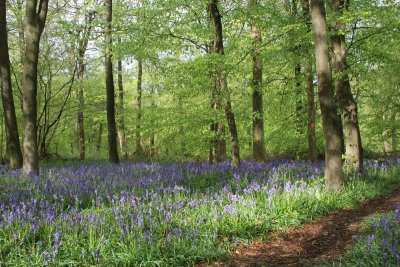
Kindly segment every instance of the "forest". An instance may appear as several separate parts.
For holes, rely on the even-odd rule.
[[[265,256],[244,260],[236,248],[267,240],[270,234],[321,219],[331,212],[362,208],[383,196],[395,197],[400,184],[399,132],[400,126],[400,2],[396,0],[187,0],[0,0],[0,79],[2,104],[0,110],[0,266],[209,266],[261,266],[295,264],[290,266],[315,266],[323,257],[330,266],[397,266],[400,262],[399,200],[383,209],[387,212],[362,221],[366,229],[354,232],[353,245],[336,255],[303,256],[289,260]]]

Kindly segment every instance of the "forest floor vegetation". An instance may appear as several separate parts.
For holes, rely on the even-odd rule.
[[[323,163],[276,160],[261,164],[244,161],[236,172],[232,172],[229,162],[219,164],[195,163],[81,163],[41,167],[40,176],[25,177],[20,171],[0,169],[0,266],[190,266],[211,264],[239,264],[236,266],[259,266],[273,264],[302,264],[303,260],[314,260],[300,256],[307,250],[318,260],[317,254],[326,250],[326,258],[337,256],[343,239],[350,244],[358,222],[369,214],[374,206],[383,201],[386,211],[394,208],[388,198],[367,201],[389,193],[399,186],[400,178],[399,158],[385,162],[367,161],[363,175],[348,175],[345,189],[339,193],[324,190]],[[271,244],[286,244],[290,235],[296,235],[299,241],[290,247],[292,257],[276,248],[275,253],[284,258],[269,261],[260,254],[260,249],[273,252]],[[348,237],[342,237],[340,232],[344,228]],[[368,202],[358,210],[359,216],[353,209]],[[356,222],[350,222],[355,215],[360,217]],[[324,243],[326,239],[337,244]],[[307,228],[312,235],[306,236]]]
[[[399,240],[400,234],[400,185],[390,193],[371,200],[366,201],[360,206],[356,208],[332,212],[320,219],[297,227],[291,227],[271,233],[263,240],[253,242],[249,244],[240,244],[231,249],[231,260],[224,262],[214,262],[206,266],[235,266],[239,267],[248,266],[321,266],[329,267],[350,266],[400,266],[400,260]]]

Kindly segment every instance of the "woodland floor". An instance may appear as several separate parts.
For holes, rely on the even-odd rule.
[[[226,262],[215,262],[208,264],[200,263],[197,267],[212,266],[230,266],[234,267],[257,266],[317,266],[324,263],[330,262],[337,257],[343,255],[348,247],[352,244],[352,239],[353,235],[359,234],[359,227],[361,222],[366,218],[374,214],[394,211],[400,203],[400,187],[386,195],[373,200],[364,202],[359,208],[348,210],[333,212],[319,220],[304,224],[302,226],[272,233],[267,237],[268,241],[257,241],[249,245],[241,244],[237,246],[232,250],[230,260]]]

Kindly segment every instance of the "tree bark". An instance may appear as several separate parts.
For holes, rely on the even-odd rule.
[[[4,116],[0,116],[1,121],[0,128],[0,164],[2,164],[4,159],[3,154],[4,142],[5,128],[4,123],[5,125],[4,119],[5,121]],[[0,86],[1,88],[1,83]]]
[[[393,157],[397,155],[397,132],[398,132],[397,128],[392,126],[391,131],[391,143],[392,155]],[[396,112],[393,112],[392,116],[391,117],[392,125],[396,123]]]
[[[97,140],[96,151],[99,152],[101,147],[102,139],[103,128],[103,124],[101,121],[99,124],[98,136]]]
[[[341,155],[342,147],[340,137],[340,130],[339,119],[335,106],[333,88],[330,68],[329,64],[328,47],[328,42],[326,28],[326,24],[325,1],[321,0],[311,0],[312,20],[314,39],[316,63],[316,67],[318,78],[318,92],[322,117],[325,141],[325,183],[327,189],[337,191],[343,189],[344,185],[344,181]]]
[[[118,105],[118,121],[117,119],[118,125],[118,133],[121,152],[124,159],[127,160],[127,154],[126,135],[125,131],[124,112],[124,93],[122,71],[122,61],[120,57],[118,60],[118,73],[117,77],[118,81],[119,100]],[[118,39],[119,44],[120,43],[120,39]]]
[[[82,31],[78,31],[78,71],[77,78],[79,83],[78,96],[78,101],[79,103],[77,115],[78,137],[79,156],[79,160],[85,160],[86,149],[85,144],[84,114],[84,107],[85,103],[84,103],[83,78],[85,70],[85,64],[84,59],[87,48],[92,26],[91,24],[94,18],[94,13],[89,13],[85,15],[85,24]]]
[[[337,77],[335,83],[336,91],[339,102],[339,107],[341,112],[345,147],[345,166],[352,171],[360,172],[362,167],[363,160],[362,155],[362,147],[361,136],[358,121],[358,110],[357,103],[352,94],[348,74],[348,70],[349,68],[346,62],[346,53],[344,29],[344,25],[338,20],[336,20],[333,26],[334,34],[331,39],[334,53],[333,60],[334,68],[334,72]],[[333,14],[337,19],[343,13],[346,3],[342,0],[332,0],[332,8]]]
[[[150,132],[150,157],[156,156],[155,155],[155,135],[154,126],[152,126]],[[151,87],[150,89],[151,99],[151,104],[152,110],[154,110],[156,106],[154,98],[155,96],[155,92],[154,88]],[[154,125],[154,122],[152,122],[152,125]]]
[[[142,109],[141,111],[142,105],[142,88],[143,68],[143,63],[141,58],[139,58],[138,61],[138,74],[137,89],[136,108],[137,106],[136,121],[136,137],[135,135],[136,143],[136,149],[135,153],[138,158],[142,157],[143,152],[141,144],[141,123]]]
[[[316,140],[316,110],[314,98],[313,72],[312,65],[312,61],[311,46],[306,44],[305,49],[305,63],[304,68],[306,81],[307,101],[307,125],[308,123],[307,132],[308,154],[308,159],[312,161],[317,161],[318,155]],[[311,31],[310,23],[311,21],[309,0],[302,0],[302,8],[304,20],[307,27],[308,31]]]
[[[48,6],[48,0],[41,0],[38,2],[35,0],[26,0],[25,27],[25,53],[22,85],[23,95],[23,127],[24,131],[23,150],[23,170],[24,174],[39,174],[37,138],[37,71],[38,63],[40,38],[42,34],[46,21]]]
[[[12,90],[11,75],[9,54],[6,12],[6,1],[0,1],[0,36],[2,36],[0,39],[0,71],[1,89],[3,109],[6,132],[6,136],[8,137],[10,149],[9,154],[10,168],[21,168],[23,163],[23,159],[20,145],[18,127],[13,96]]]
[[[220,88],[221,94],[225,103],[224,105],[225,113],[231,137],[231,152],[232,160],[231,164],[233,169],[239,168],[240,161],[239,144],[237,128],[235,119],[231,104],[230,98],[230,94],[228,90],[227,84],[227,80],[225,67],[223,62],[220,62],[218,68],[216,75],[217,79],[217,88]],[[209,11],[213,19],[215,29],[214,44],[214,52],[220,56],[220,60],[223,60],[224,52],[223,40],[223,36],[221,16],[218,7],[218,0],[212,0],[209,5]]]
[[[211,122],[210,129],[213,136],[211,141],[209,155],[209,162],[212,163],[215,159],[215,162],[220,162],[225,161],[227,157],[226,154],[225,128],[225,124],[221,122],[220,123],[216,117],[212,123]],[[215,70],[210,73],[211,81],[212,92],[211,103],[211,108],[217,111],[222,110],[222,102],[221,89],[216,85],[218,84],[217,79],[217,74]],[[214,45],[212,41],[208,48],[208,53],[210,54],[215,53]],[[213,21],[211,13],[210,15],[211,21]]]
[[[295,83],[296,105],[295,109],[296,123],[297,144],[296,153],[296,158],[300,159],[301,155],[301,147],[303,142],[302,139],[304,131],[304,120],[303,113],[304,115],[303,106],[303,89],[301,81],[301,65],[298,63],[296,63],[294,70]],[[300,46],[296,47],[296,53],[301,53],[300,50]]]
[[[292,42],[292,46],[291,50],[293,54],[294,62],[294,68],[295,94],[296,98],[295,107],[295,121],[297,140],[297,144],[295,154],[296,158],[300,158],[301,154],[302,138],[304,130],[304,122],[303,111],[304,107],[303,98],[303,89],[301,79],[301,66],[300,61],[298,55],[301,54],[304,44],[298,44],[293,35],[295,30],[292,30],[292,34],[290,37],[290,41]],[[297,7],[298,3],[297,0],[292,0],[287,2],[289,13],[291,17],[298,17],[298,11]]]
[[[253,63],[252,70],[253,74],[252,81],[253,93],[252,97],[253,117],[253,159],[257,162],[263,162],[266,158],[266,154],[264,140],[264,121],[263,100],[262,87],[263,65],[262,60],[259,49],[262,40],[262,36],[261,31],[258,27],[256,18],[252,18],[251,25],[251,34],[253,41],[253,54],[252,52]],[[253,9],[257,8],[258,4],[258,0],[249,0],[249,7]]]
[[[113,163],[118,163],[119,161],[117,145],[117,135],[115,113],[115,94],[113,77],[112,56],[112,36],[111,32],[112,12],[112,0],[105,0],[106,18],[105,41],[106,41],[105,58],[105,77],[106,81],[107,103],[107,119],[108,131],[109,161]]]
[[[82,47],[80,46],[85,44],[80,44],[78,48],[78,58],[79,68],[77,77],[79,86],[77,95],[78,97],[78,103],[79,101],[77,116],[78,136],[78,139],[79,160],[85,160],[85,139],[84,118],[84,94],[82,85],[83,81],[83,77],[85,69],[84,60],[84,56],[86,48],[85,46]]]

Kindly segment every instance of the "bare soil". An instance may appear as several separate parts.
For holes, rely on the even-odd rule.
[[[270,266],[316,266],[331,261],[335,258],[344,254],[346,250],[352,243],[352,236],[359,234],[361,221],[374,214],[393,211],[400,206],[400,186],[389,194],[375,199],[364,202],[361,206],[355,209],[332,212],[326,216],[319,220],[304,224],[300,227],[287,229],[269,234],[266,241],[260,241],[254,242],[249,245],[241,244],[232,249],[230,260],[226,262],[199,263],[197,267],[212,266],[221,266],[242,267],[249,266],[253,267]]]

